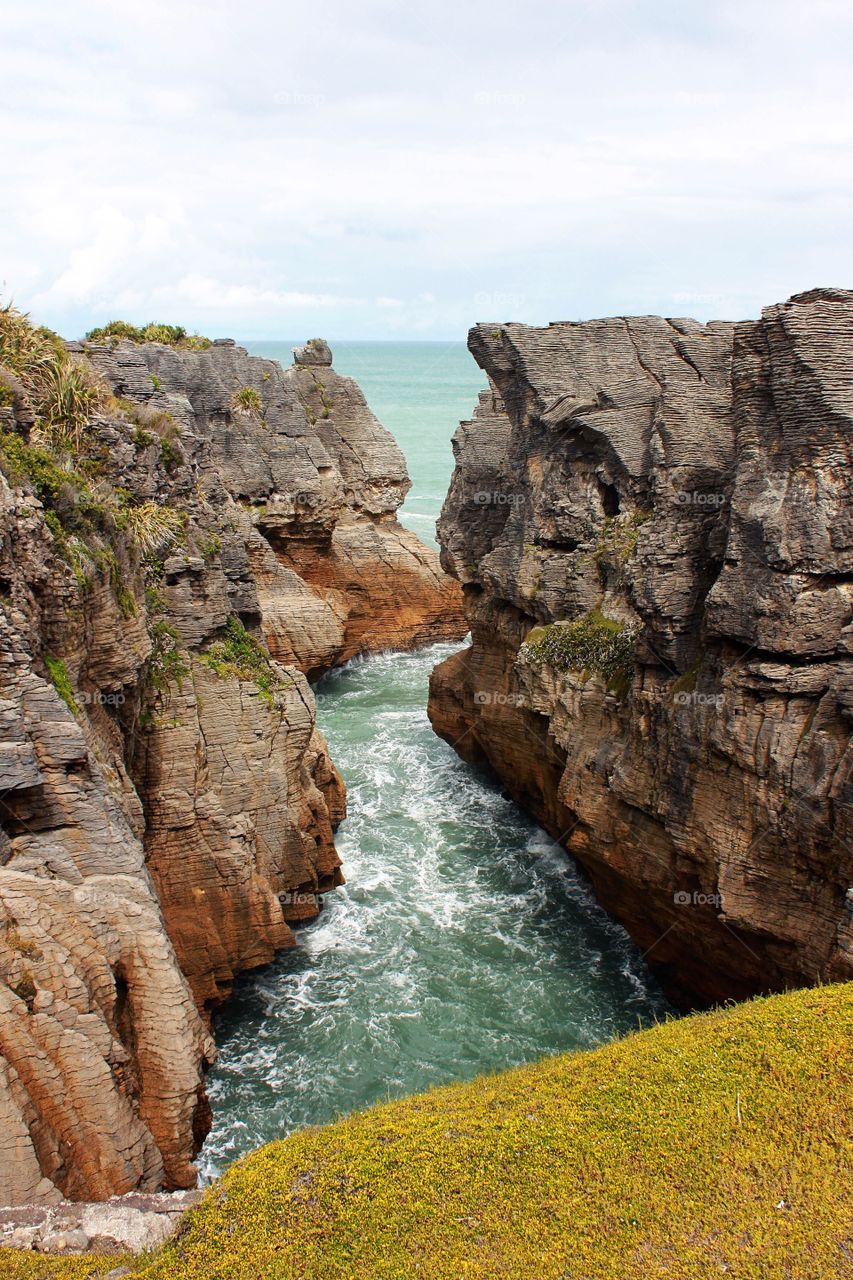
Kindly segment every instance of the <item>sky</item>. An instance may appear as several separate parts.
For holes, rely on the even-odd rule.
[[[385,0],[204,0],[148,0],[142,5],[116,5],[113,0],[0,0],[0,293],[70,338],[112,318],[177,323],[209,335],[244,338],[461,339],[474,322],[517,320],[535,325],[618,313],[744,319],[795,292],[819,285],[853,286],[853,4],[848,0],[533,0],[415,4]]]

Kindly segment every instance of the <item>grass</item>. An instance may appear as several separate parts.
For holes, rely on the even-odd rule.
[[[609,681],[622,685],[632,670],[636,631],[632,626],[607,618],[597,609],[593,609],[573,623],[557,622],[531,630],[520,650],[520,655],[534,666],[546,665],[561,671],[596,672]]]
[[[116,346],[120,340],[125,340],[137,343],[159,343],[179,349],[204,350],[211,346],[211,340],[198,334],[190,334],[181,326],[152,322],[138,327],[125,321],[116,320],[91,330],[86,335],[86,342]]]
[[[733,1275],[745,1280],[850,1276],[851,1255],[842,1250],[853,1220],[853,1188],[850,1181],[853,985],[787,995],[664,1025],[590,1053],[547,1059],[530,1067],[376,1108],[326,1129],[308,1130],[260,1150],[236,1166],[206,1200],[183,1238],[141,1272],[151,1280],[269,1276],[315,1280],[457,1280],[523,1280],[641,1280]]]
[[[232,411],[254,417],[261,417],[263,412],[263,404],[259,392],[251,386],[243,386],[233,396],[231,402]]]
[[[590,1052],[543,1059],[534,1065],[372,1108],[329,1127],[308,1129],[262,1148],[234,1166],[187,1220],[183,1234],[157,1254],[132,1264],[132,1276],[149,1280],[568,1280],[698,1280],[725,1275],[747,1280],[840,1280],[853,1272],[851,1048],[853,1044],[853,983],[776,996],[663,1024]],[[0,1258],[0,1277],[29,1278],[29,1273]]]
[[[34,417],[36,433],[45,442],[56,448],[72,448],[79,450],[92,418],[109,404],[112,394],[87,359],[69,352],[58,335],[47,329],[32,326],[27,316],[10,304],[0,308],[0,363],[15,376]]]

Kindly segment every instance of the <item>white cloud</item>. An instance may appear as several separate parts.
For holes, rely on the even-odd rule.
[[[0,111],[5,147],[0,213],[8,229],[3,273],[9,289],[41,319],[72,333],[126,311],[247,336],[320,327],[334,335],[368,336],[424,330],[458,337],[477,316],[478,298],[504,296],[529,323],[594,314],[691,306],[702,316],[729,304],[752,308],[815,282],[851,283],[853,247],[848,231],[853,197],[853,86],[849,75],[853,6],[822,0],[808,7],[785,0],[726,0],[708,7],[661,0],[531,1],[524,12],[495,0],[435,1],[427,10],[366,0],[355,10],[341,0],[246,1],[237,11],[220,0],[151,1],[139,12],[95,0],[83,8],[47,0],[7,15]]]

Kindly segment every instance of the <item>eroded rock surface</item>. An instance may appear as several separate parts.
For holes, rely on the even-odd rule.
[[[266,963],[295,940],[290,925],[316,915],[322,895],[343,881],[332,832],[345,813],[345,790],[315,721],[314,699],[306,677],[363,652],[465,634],[461,592],[394,516],[409,484],[402,456],[351,380],[334,375],[328,346],[317,342],[292,370],[250,356],[228,340],[200,352],[123,341],[87,348],[87,355],[115,397],[86,427],[77,470],[50,474],[46,489],[35,453],[21,470],[21,449],[35,445],[32,413],[14,389],[0,401],[4,473],[0,477],[0,1203],[98,1199],[127,1192],[194,1186],[193,1158],[210,1125],[203,1073],[215,1054],[206,1014],[226,997],[238,972]]]
[[[490,764],[516,796],[586,868],[603,904],[627,926],[676,999],[700,1003],[853,974],[853,846],[850,841],[850,719],[853,694],[853,502],[853,293],[818,289],[766,310],[760,321],[729,325],[645,317],[548,326],[477,326],[468,346],[490,380],[471,422],[461,424],[455,442],[457,466],[439,526],[444,566],[463,583],[474,644],[435,669],[429,710],[435,727],[467,759]],[[620,673],[541,660],[535,644],[570,632],[540,629],[580,622],[632,644],[630,663]]]

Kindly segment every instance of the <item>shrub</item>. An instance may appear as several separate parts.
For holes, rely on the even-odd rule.
[[[72,356],[57,362],[48,370],[43,382],[38,406],[41,432],[56,449],[69,448],[78,453],[92,417],[107,407],[112,397],[107,387],[99,378],[89,363],[79,357]]]
[[[222,540],[220,536],[214,533],[205,539],[199,546],[199,553],[206,561],[214,558],[220,553],[222,545]]]
[[[557,622],[530,632],[519,653],[534,667],[545,665],[560,671],[596,672],[609,680],[622,679],[632,671],[637,628],[604,617],[597,608],[572,623]]]
[[[274,695],[289,685],[275,673],[268,655],[259,641],[249,634],[236,616],[231,614],[226,623],[224,638],[213,643],[205,654],[200,655],[200,661],[220,677],[232,676],[253,682],[268,705],[274,705]]]
[[[141,344],[148,342],[158,343],[180,349],[205,350],[211,346],[211,340],[198,334],[188,334],[185,327],[152,322],[142,326],[136,326],[124,321],[116,320],[91,330],[86,335],[86,340],[93,343],[115,345],[122,340]]]
[[[139,547],[145,557],[161,555],[178,539],[184,528],[187,518],[185,513],[150,500],[138,505],[129,505],[123,509],[128,528],[134,541]]]
[[[592,557],[599,566],[611,564],[619,568],[623,567],[634,553],[639,539],[640,528],[651,519],[653,513],[649,511],[639,509],[633,512],[615,516],[606,516]]]
[[[79,449],[91,417],[108,405],[111,399],[109,391],[85,358],[69,353],[59,337],[48,329],[32,327],[27,316],[9,304],[0,310],[0,362],[18,378],[34,415],[37,434],[54,447]]]
[[[262,416],[263,406],[260,395],[254,387],[245,386],[234,394],[231,401],[231,408],[233,412],[241,413],[249,416],[258,417]]]
[[[158,619],[150,625],[150,634],[152,642],[152,651],[148,664],[148,679],[153,688],[161,693],[166,692],[172,683],[177,683],[180,690],[184,678],[190,674],[190,667],[181,648],[181,639],[178,631],[162,619]]]

